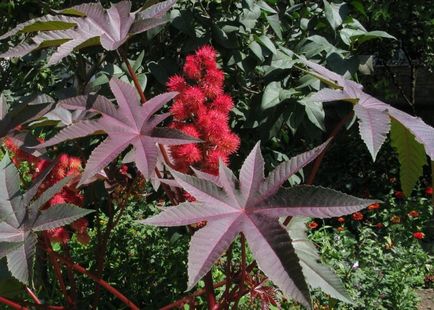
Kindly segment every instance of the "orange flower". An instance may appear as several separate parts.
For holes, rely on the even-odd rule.
[[[414,232],[413,235],[413,237],[419,240],[421,240],[421,239],[425,238],[425,234],[422,232]]]
[[[420,216],[420,212],[416,211],[417,210],[413,210],[409,212],[408,215],[409,217],[416,218]]]
[[[398,224],[402,221],[401,220],[400,216],[396,215],[394,215],[392,216],[390,221],[394,224]]]
[[[356,212],[352,214],[352,219],[355,221],[362,221],[364,217],[362,213],[360,212]]]
[[[340,233],[341,232],[345,230],[345,227],[344,226],[341,226],[337,227],[337,229]]]
[[[345,222],[345,218],[344,217],[340,217],[336,220],[340,223],[344,223]]]
[[[375,203],[370,205],[369,205],[367,209],[371,211],[374,210],[378,209],[380,208],[380,204],[379,203]]]
[[[307,226],[309,227],[307,228],[314,230],[312,229],[316,229],[319,225],[317,222],[313,221],[310,221],[312,222],[309,222]]]

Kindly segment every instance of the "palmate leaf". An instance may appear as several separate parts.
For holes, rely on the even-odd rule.
[[[2,221],[0,224],[0,258],[6,256],[8,268],[13,276],[22,283],[28,284],[31,277],[35,248],[37,241],[37,237],[36,232],[38,231],[60,227],[70,223],[94,211],[67,204],[54,206],[44,211],[39,211],[41,207],[67,184],[70,178],[66,178],[55,184],[31,202],[37,192],[39,186],[53,166],[52,164],[48,170],[44,171],[27,192],[21,193],[19,186],[20,183],[17,170],[6,154],[0,164],[0,217]]]
[[[12,30],[1,36],[0,40],[7,38],[18,33],[32,33],[37,32],[35,36],[0,55],[0,58],[23,56],[36,49],[48,47],[58,47],[56,51],[48,61],[49,66],[55,64],[75,50],[89,46],[101,44],[105,50],[115,50],[124,43],[131,36],[149,30],[169,21],[163,16],[173,6],[176,0],[169,0],[154,5],[142,11],[131,12],[131,1],[121,1],[113,5],[108,9],[104,9],[101,3],[82,4],[57,12],[60,15],[48,15],[28,21],[18,25]]]
[[[423,167],[427,162],[424,150],[423,145],[416,141],[414,135],[410,133],[408,129],[398,122],[392,119],[391,138],[391,142],[398,152],[398,157],[400,164],[400,181],[402,190],[406,196],[410,196],[415,185],[423,173]]]
[[[85,120],[76,122],[60,131],[57,135],[39,146],[44,147],[51,146],[67,140],[86,136],[98,131],[102,131],[108,134],[107,138],[94,150],[88,160],[80,181],[79,185],[83,184],[100,171],[130,145],[134,146],[134,156],[137,168],[147,179],[152,176],[156,165],[158,153],[157,143],[168,145],[185,144],[201,141],[174,129],[166,128],[154,128],[171,114],[153,115],[178,94],[174,92],[165,93],[152,98],[142,105],[137,98],[136,90],[131,85],[112,77],[110,87],[117,100],[118,108],[103,96],[80,96],[66,99],[59,102],[61,106],[68,109],[94,112],[102,116],[95,120]]]
[[[306,223],[307,218],[293,217],[288,225],[287,229],[292,241],[295,252],[300,260],[303,272],[307,282],[312,288],[319,288],[331,296],[344,302],[352,304],[353,302],[347,293],[342,282],[330,267],[320,263],[320,257],[316,247],[308,238],[306,232],[307,228]]]
[[[54,99],[47,95],[43,94],[39,94],[17,103],[18,104],[13,104],[13,109],[8,109],[6,105],[6,99],[0,99],[3,104],[1,113],[2,115],[0,122],[0,138],[4,137],[10,133],[13,129],[19,125],[27,123],[32,121],[41,117],[49,111],[52,107],[54,103]]]
[[[341,100],[348,101],[355,104],[354,109],[355,115],[359,119],[360,135],[367,146],[374,161],[390,130],[390,119],[394,119],[406,128],[415,137],[416,141],[423,145],[426,153],[431,159],[434,159],[434,128],[426,124],[422,119],[412,116],[393,107],[371,96],[363,91],[363,86],[353,81],[348,80],[318,64],[305,60],[300,61],[313,70],[313,75],[339,87],[338,89],[322,89],[313,96],[312,100],[323,102]]]
[[[192,203],[187,202],[179,205],[163,209],[162,213],[140,222],[144,224],[160,226],[180,226],[207,220],[207,225],[193,236],[190,243],[188,269],[189,277],[188,286],[190,290],[203,275],[207,273],[215,262],[227,249],[238,233],[244,233],[254,256],[263,272],[289,297],[310,308],[309,290],[304,277],[302,267],[291,239],[286,230],[278,221],[279,216],[313,216],[323,218],[348,214],[366,207],[374,202],[340,193],[333,190],[310,186],[299,186],[288,189],[280,187],[289,177],[314,159],[326,146],[327,142],[313,150],[292,158],[289,162],[282,164],[265,179],[264,174],[264,163],[258,143],[247,157],[240,171],[240,180],[220,161],[218,181],[204,172],[194,171],[198,177],[172,172],[176,182],[198,200]]]

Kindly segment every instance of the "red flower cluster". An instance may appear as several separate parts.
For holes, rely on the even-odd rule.
[[[367,209],[371,211],[375,210],[380,208],[380,204],[379,203],[376,203],[369,205]]]
[[[360,212],[356,212],[352,214],[352,219],[355,221],[362,221],[364,217],[364,215]]]
[[[425,190],[425,194],[428,196],[432,196],[433,192],[433,191],[432,187],[427,187]]]
[[[396,191],[395,190],[394,195],[397,199],[404,199],[405,197],[404,193],[401,191]]]
[[[425,234],[422,232],[414,232],[413,235],[413,237],[419,240],[423,239],[425,238]]]
[[[38,195],[65,177],[71,175],[76,176],[80,175],[81,165],[80,159],[64,154],[59,156],[56,164],[40,186],[38,190]],[[6,138],[3,145],[12,153],[11,159],[14,164],[18,166],[23,161],[29,162],[33,168],[33,173],[32,178],[34,179],[44,171],[49,166],[50,161],[38,158],[30,154],[25,152],[15,145],[11,138]],[[74,184],[67,184],[60,192],[53,196],[48,203],[41,208],[46,209],[57,204],[68,203],[81,206],[83,202],[83,197],[76,188]],[[82,218],[69,225],[77,234],[78,241],[82,243],[88,243],[90,239],[87,233],[88,222],[86,218]],[[70,238],[70,234],[64,226],[46,231],[51,241],[66,244]]]
[[[228,124],[229,112],[234,105],[231,97],[223,92],[224,73],[217,67],[216,58],[216,51],[209,45],[201,47],[194,55],[187,56],[183,69],[184,76],[175,75],[170,78],[167,84],[168,90],[180,92],[170,110],[173,116],[173,121],[169,126],[180,130],[187,134],[201,139],[205,143],[171,146],[171,152],[176,169],[187,174],[191,166],[217,176],[219,157],[227,164],[230,155],[238,149],[240,141],[238,136],[232,132]]]

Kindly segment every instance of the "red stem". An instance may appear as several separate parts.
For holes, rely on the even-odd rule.
[[[208,305],[208,309],[211,310],[218,309],[218,304],[217,304],[214,290],[214,286],[212,276],[212,274],[211,269],[205,276],[204,278],[206,294]]]
[[[28,287],[27,288],[27,285],[25,289],[29,296],[33,299],[36,304],[41,304],[41,302],[34,292]]]
[[[133,82],[139,94],[141,99],[140,100],[143,105],[146,101],[146,99],[140,84],[138,78],[135,73],[129,62],[127,57],[124,51],[120,49],[119,52],[120,55],[123,61],[126,65],[130,76],[133,80]]]
[[[46,248],[47,252],[57,259],[62,263],[68,267],[76,271],[86,275],[94,281],[96,282],[119,299],[126,305],[131,309],[136,310],[140,309],[131,301],[116,289],[109,284],[105,281],[97,277],[93,274],[78,264],[72,262],[60,255],[56,253],[50,248]]]
[[[332,140],[335,139],[335,138],[344,125],[353,117],[353,111],[351,111],[341,119],[339,123],[336,125],[332,131],[329,136],[330,142],[324,149],[316,159],[314,162],[311,172],[305,184],[312,185],[317,174],[319,170],[321,164],[326,152],[327,152],[331,145]]]
[[[28,308],[15,302],[8,299],[4,297],[0,296],[0,303],[7,305],[14,309],[23,310],[28,310]]]
[[[49,258],[52,264],[55,275],[59,283],[60,288],[63,294],[68,305],[73,305],[73,302],[70,297],[67,291],[62,274],[60,265],[57,260],[53,257],[52,253],[55,253],[52,248],[51,243],[46,232],[44,232],[43,235],[44,240],[47,250]]]

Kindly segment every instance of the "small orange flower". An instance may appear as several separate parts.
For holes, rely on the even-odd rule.
[[[344,217],[340,217],[336,220],[340,223],[344,223],[345,222],[345,218]]]
[[[310,221],[312,222],[309,222],[307,226],[309,227],[307,228],[314,230],[312,229],[316,229],[319,225],[317,222],[313,221]]]
[[[380,204],[379,203],[375,203],[370,205],[369,205],[367,209],[371,211],[374,210],[378,209],[380,208]]]
[[[408,215],[409,217],[416,218],[420,216],[420,212],[416,211],[417,210],[413,210],[409,212]]]
[[[340,233],[341,232],[345,230],[345,227],[344,226],[341,226],[337,227],[337,229]]]
[[[396,215],[394,215],[392,216],[390,221],[394,224],[398,224],[402,221],[401,220],[400,216]]]
[[[359,221],[363,220],[364,217],[362,213],[360,212],[356,212],[352,214],[352,219],[355,221]]]
[[[421,239],[425,238],[425,234],[422,232],[414,232],[413,235],[413,237],[419,240],[421,240]]]

